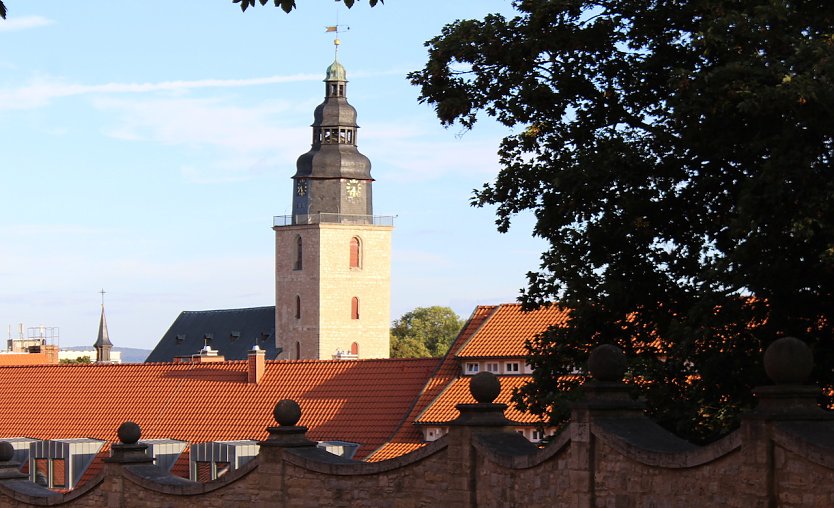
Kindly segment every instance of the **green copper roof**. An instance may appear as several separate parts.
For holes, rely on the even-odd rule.
[[[346,70],[337,60],[333,60],[335,61],[327,68],[325,81],[346,81]]]

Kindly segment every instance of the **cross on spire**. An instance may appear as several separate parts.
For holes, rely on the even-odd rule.
[[[104,303],[104,296],[106,293],[106,291],[102,288],[99,292],[101,295],[101,304],[103,307]]]

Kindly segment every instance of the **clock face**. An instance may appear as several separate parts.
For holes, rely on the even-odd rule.
[[[348,198],[352,200],[360,197],[361,193],[361,182],[355,179],[352,179],[347,182],[346,187],[346,193]]]
[[[305,196],[307,192],[307,181],[305,180],[299,180],[297,183],[296,192],[298,196]]]

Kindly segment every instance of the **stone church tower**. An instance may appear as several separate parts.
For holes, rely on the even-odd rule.
[[[325,100],[314,111],[311,150],[300,156],[294,177],[292,216],[275,217],[276,249],[276,340],[283,359],[389,358],[390,296],[390,248],[393,218],[373,216],[371,162],[357,148],[356,110],[346,101],[347,78],[345,68],[336,60],[327,68],[325,82]]]

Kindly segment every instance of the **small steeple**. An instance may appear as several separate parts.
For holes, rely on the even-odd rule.
[[[96,363],[110,363],[110,352],[112,348],[112,344],[110,341],[105,315],[103,298],[105,293],[106,292],[102,289],[100,293],[102,294],[101,313],[100,322],[97,339],[94,345],[96,352]]]

